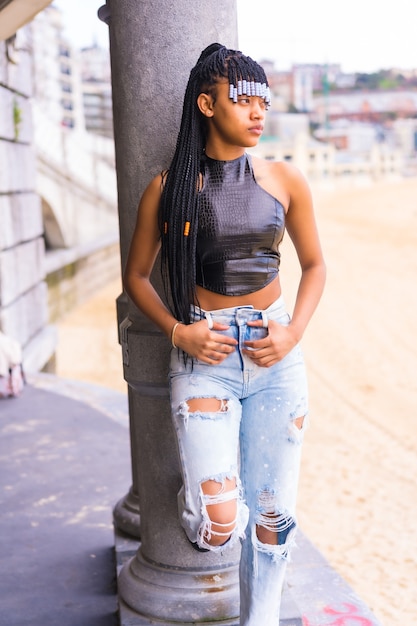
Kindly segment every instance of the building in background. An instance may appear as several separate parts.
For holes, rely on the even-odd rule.
[[[34,97],[50,120],[70,129],[83,129],[109,138],[113,137],[112,103],[110,65],[109,51],[96,45],[79,50],[75,50],[66,39],[63,33],[62,12],[52,4],[37,15],[31,24],[33,49]]]
[[[109,138],[113,138],[112,96],[111,91],[110,60],[109,51],[94,45],[94,46],[81,49],[80,54],[80,63],[82,87],[83,106],[86,130]]]
[[[370,181],[382,178],[396,178],[417,173],[417,92],[411,81],[408,89],[359,88],[356,84],[356,75],[343,74],[339,65],[299,64],[284,72],[275,70],[273,63],[263,61],[272,93],[272,104],[265,121],[264,136],[255,152],[269,159],[282,159],[293,162],[314,181],[353,182],[366,178]],[[409,72],[408,80],[414,81],[415,71]]]
[[[74,129],[81,129],[85,127],[81,85],[80,66],[77,53],[73,49],[63,35],[62,15],[60,10],[51,4],[43,11],[37,15],[30,25],[32,35],[33,71],[34,98],[51,121],[67,128]]]
[[[292,103],[295,109],[300,112],[310,112],[313,108],[313,99],[314,77],[313,73],[309,67],[307,66],[298,65],[293,67],[292,74]]]

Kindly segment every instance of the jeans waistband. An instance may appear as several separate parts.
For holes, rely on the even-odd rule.
[[[285,306],[282,295],[266,309],[257,309],[250,305],[245,305],[214,310],[209,311],[202,309],[196,305],[192,307],[191,319],[195,321],[203,319],[207,319],[209,328],[212,328],[214,321],[221,323],[240,326],[251,320],[263,319],[263,327],[268,328],[268,318],[273,317],[279,312],[285,312]]]

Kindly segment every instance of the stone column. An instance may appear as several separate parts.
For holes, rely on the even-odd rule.
[[[116,506],[115,521],[117,526],[141,537],[141,545],[136,555],[123,566],[119,578],[119,598],[138,614],[171,622],[233,622],[238,613],[238,548],[225,556],[197,553],[188,543],[178,521],[176,497],[180,482],[174,435],[170,420],[167,375],[170,346],[166,338],[134,308],[125,296],[120,296],[118,304],[125,377],[129,385],[130,426],[133,484],[129,494]],[[99,17],[109,22],[120,225],[121,254],[124,267],[136,216],[138,200],[151,178],[168,166],[174,149],[181,115],[183,97],[189,72],[204,47],[215,40],[235,48],[237,44],[236,0],[186,0],[143,2],[135,0],[108,0]],[[156,267],[153,278],[157,290],[162,293],[159,271]]]

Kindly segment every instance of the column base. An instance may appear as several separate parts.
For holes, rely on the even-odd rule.
[[[121,568],[118,581],[119,599],[121,599],[121,607],[125,605],[140,619],[148,619],[148,623],[137,621],[138,625],[151,623],[149,619],[164,620],[169,624],[176,623],[185,624],[189,623],[220,624],[234,626],[239,624],[238,565],[213,569],[183,568],[170,568],[145,560],[139,549],[136,555],[128,560]],[[131,618],[127,623],[132,624]]]
[[[143,590],[141,583],[136,587],[137,580],[133,572],[124,572],[123,576],[127,579],[121,585],[119,578],[118,591],[119,619],[119,626],[156,626],[156,613],[161,614],[161,603],[164,608],[164,590],[163,586],[167,581],[167,575],[157,580],[160,587],[157,593],[153,588],[150,602],[157,602],[156,606],[151,606],[153,617],[143,614],[142,602],[132,602],[139,607],[133,608],[126,603],[123,595],[127,588],[130,588],[128,593],[137,593],[140,598]],[[295,597],[297,587],[296,580],[284,586],[281,610],[280,626],[303,626],[303,621],[298,604]],[[128,567],[140,547],[140,541],[124,535],[115,529],[115,551],[117,575],[119,576],[124,566]],[[239,626],[240,622],[238,617],[212,621],[207,618],[196,622],[190,621],[195,624],[201,623],[205,626]],[[158,626],[176,626],[189,624],[181,606],[181,620],[175,619],[158,618]],[[219,568],[200,571],[196,568],[191,568],[187,570],[189,576],[215,576]],[[217,589],[214,594],[210,594],[210,602],[216,603],[221,590]],[[183,590],[175,587],[174,592],[181,598]],[[146,576],[148,572],[144,569],[141,575]],[[194,590],[194,596],[196,596],[195,584],[193,580]],[[236,571],[236,579],[239,572]],[[239,594],[237,588],[235,594]],[[197,601],[201,600],[199,595]],[[302,570],[299,565],[298,570]],[[156,573],[158,576],[159,568]]]
[[[140,531],[140,517],[139,498],[133,492],[131,487],[129,492],[122,498],[118,501],[113,510],[113,520],[116,528],[133,537],[140,539],[141,536]]]

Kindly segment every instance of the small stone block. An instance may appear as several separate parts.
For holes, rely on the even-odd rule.
[[[115,544],[115,549],[116,563],[117,567],[121,567],[127,560],[135,555],[138,549],[140,544],[139,540],[132,537],[115,528],[114,532]]]

